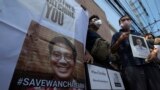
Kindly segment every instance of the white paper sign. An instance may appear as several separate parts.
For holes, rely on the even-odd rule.
[[[112,89],[113,90],[125,90],[122,80],[122,79],[119,72],[108,69],[107,69],[110,81]]]
[[[93,65],[88,64],[88,66],[87,64],[89,76],[91,89],[96,90],[106,90],[111,89],[111,88],[108,76],[106,68],[101,67]]]
[[[150,52],[149,49],[148,45],[145,39],[144,38],[144,37],[139,36],[130,34],[129,37],[130,44],[132,51],[134,57],[143,58],[147,58]]]

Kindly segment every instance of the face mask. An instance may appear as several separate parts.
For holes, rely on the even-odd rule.
[[[101,27],[99,26],[103,23],[102,22],[101,20],[96,20],[94,23],[96,27]]]
[[[128,21],[126,21],[122,23],[119,25],[123,28],[130,28],[131,27],[131,23]]]
[[[120,26],[123,27],[124,27],[124,24],[121,23]]]

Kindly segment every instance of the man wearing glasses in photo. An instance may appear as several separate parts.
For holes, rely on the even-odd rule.
[[[76,58],[77,54],[76,50],[74,46],[69,40],[64,37],[57,37],[53,38],[50,42],[49,46],[50,58],[51,66],[55,74],[55,79],[60,80],[72,80],[72,74],[74,70],[76,62]]]
[[[54,73],[52,77],[53,79],[53,81],[57,81],[57,85],[59,80],[60,81],[62,86],[62,82],[64,86],[60,87],[59,86],[55,87],[33,87],[26,90],[84,90],[78,87],[71,86],[71,85],[76,84],[77,84],[77,82],[74,77],[73,74],[76,64],[76,60],[77,54],[75,46],[66,38],[62,36],[58,36],[56,37],[55,37],[50,41],[48,46],[49,52],[49,54],[50,66],[53,72]],[[67,85],[69,86],[66,86]]]

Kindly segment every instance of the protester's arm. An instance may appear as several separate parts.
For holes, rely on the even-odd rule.
[[[153,39],[148,39],[148,41],[154,44],[155,45],[156,45],[160,44],[160,38],[157,38]]]
[[[154,48],[148,56],[146,60],[144,60],[148,63],[156,59],[157,57],[158,49],[156,48]]]
[[[116,53],[114,54],[110,54],[109,60],[110,60],[109,64],[115,69],[118,70],[119,68],[120,63],[119,62],[120,59],[118,54]]]
[[[85,62],[89,63],[93,63],[94,60],[92,56],[88,51],[86,48],[84,59]]]
[[[115,42],[111,47],[111,53],[115,53],[118,49],[120,46],[121,42],[127,38],[128,38],[129,34],[129,32],[125,32],[123,33],[122,33],[118,39],[117,38],[117,42],[116,40]]]
[[[155,38],[154,43],[155,45],[160,44],[160,38]]]

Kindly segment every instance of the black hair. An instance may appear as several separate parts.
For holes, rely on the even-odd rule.
[[[74,59],[74,63],[76,60],[76,58],[77,54],[75,46],[66,38],[62,36],[58,36],[56,37],[55,37],[50,41],[48,46],[50,55],[52,54],[53,46],[54,45],[58,43],[61,43],[71,48]]]
[[[127,15],[123,15],[119,20],[119,25],[121,24],[121,20],[123,17],[127,17],[131,18]]]
[[[143,36],[145,37],[149,35],[150,35],[154,38],[152,39],[155,39],[155,36],[151,33],[147,33]]]
[[[89,18],[89,22],[94,18],[100,19],[99,16],[95,15],[93,15]]]

